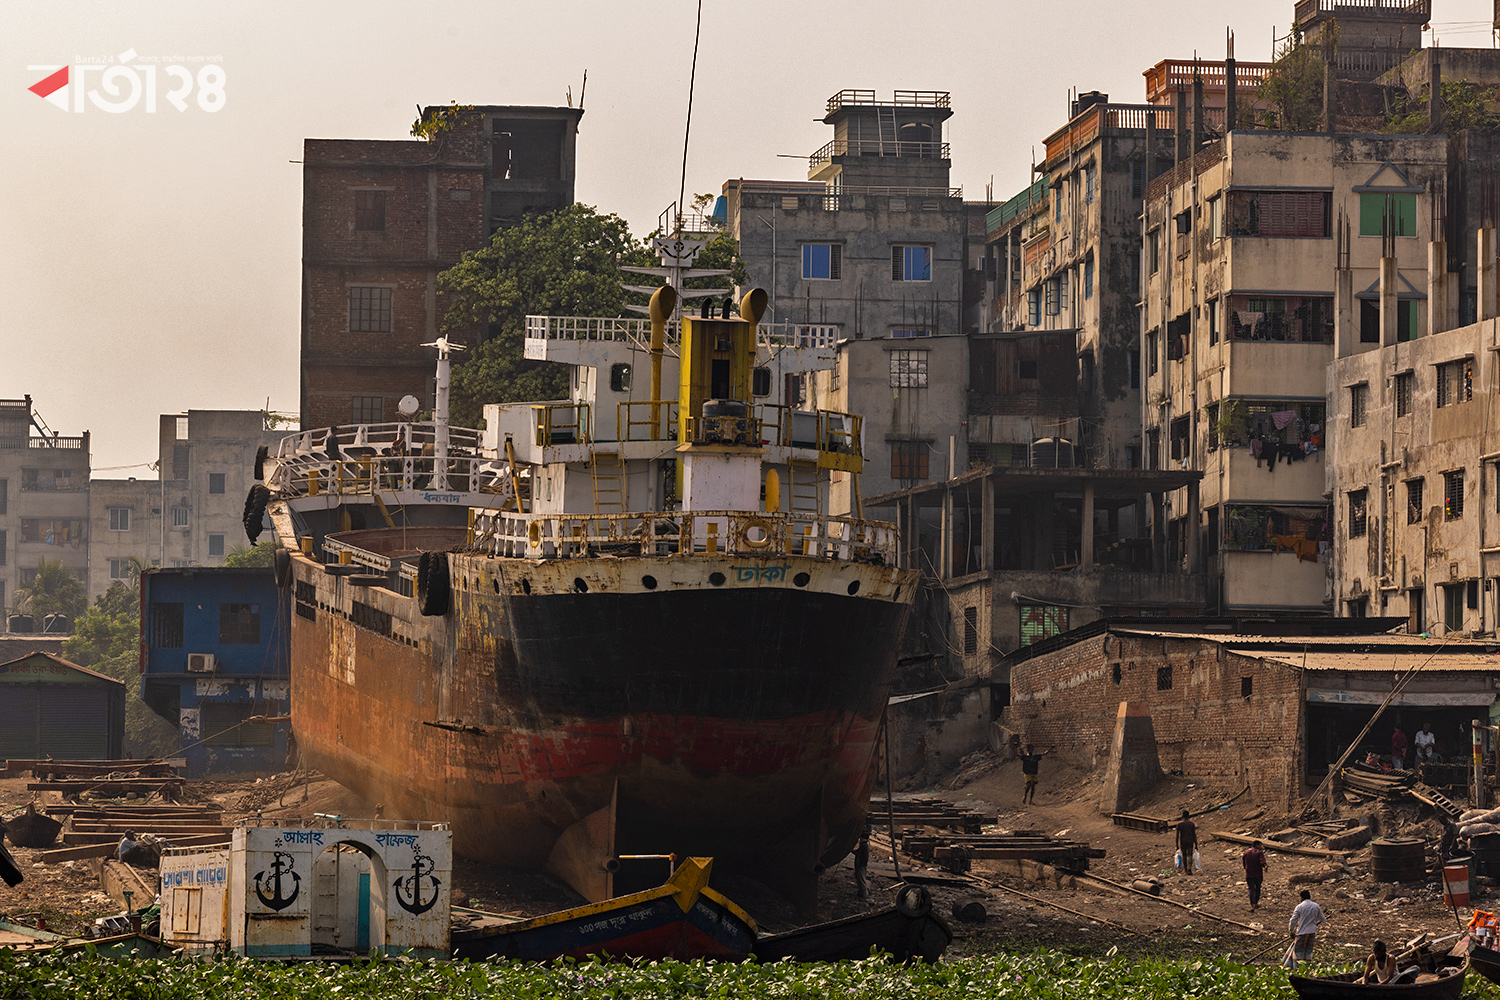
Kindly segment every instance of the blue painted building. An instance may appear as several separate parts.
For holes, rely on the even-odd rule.
[[[153,711],[179,728],[181,755],[186,757],[188,775],[266,773],[286,770],[290,732],[290,695],[288,665],[288,591],[277,588],[272,568],[189,567],[152,569],[141,575],[141,644],[142,698]]]

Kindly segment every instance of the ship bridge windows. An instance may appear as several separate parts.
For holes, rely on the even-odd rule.
[[[632,366],[627,363],[616,363],[610,367],[610,390],[617,393],[624,393],[630,391],[632,383]]]
[[[772,380],[770,368],[762,366],[754,368],[752,372],[752,394],[757,397],[764,397],[771,395]]]

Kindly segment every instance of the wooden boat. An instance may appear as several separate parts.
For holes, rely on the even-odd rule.
[[[1500,984],[1500,952],[1470,943],[1467,951],[1472,970],[1491,982]]]
[[[620,958],[655,960],[669,958],[685,960],[704,958],[735,961],[747,958],[758,935],[755,923],[748,913],[707,885],[713,859],[688,857],[665,884],[657,888],[520,921],[468,930],[455,928],[453,936],[455,958],[478,960],[501,958],[524,961],[545,961],[562,957],[606,956]]]
[[[1421,969],[1414,982],[1399,982],[1388,984],[1363,984],[1361,972],[1319,977],[1307,977],[1289,974],[1290,985],[1305,1000],[1375,1000],[1379,998],[1419,998],[1423,1000],[1457,1000],[1463,989],[1464,979],[1470,965],[1470,957],[1423,954],[1414,961]]]
[[[865,959],[876,949],[901,962],[919,961],[936,962],[953,938],[952,930],[932,909],[932,902],[927,890],[919,886],[904,886],[898,894],[895,904],[875,911],[818,924],[763,938],[755,946],[755,959],[760,962],[787,960],[809,962]]]

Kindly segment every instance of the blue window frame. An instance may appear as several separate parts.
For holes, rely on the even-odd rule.
[[[931,281],[931,268],[932,248],[928,246],[898,246],[892,246],[892,278],[897,281]]]
[[[803,279],[841,280],[841,257],[842,245],[835,243],[811,243],[802,245],[802,275]]]

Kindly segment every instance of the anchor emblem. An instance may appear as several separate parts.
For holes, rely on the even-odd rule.
[[[431,909],[437,903],[440,880],[430,873],[434,870],[431,858],[422,854],[418,848],[413,847],[413,857],[412,874],[397,878],[393,884],[397,902],[404,910],[415,915],[419,915]],[[431,898],[424,902],[422,900],[424,882],[431,885]]]
[[[273,854],[273,861],[269,870],[256,873],[254,880],[256,895],[263,904],[273,910],[280,911],[292,905],[300,891],[300,877],[294,870],[294,855],[277,849]],[[290,878],[290,895],[283,895],[283,880],[286,876]],[[278,848],[282,846],[282,840],[277,838],[274,846]],[[272,890],[268,896],[267,889]]]

